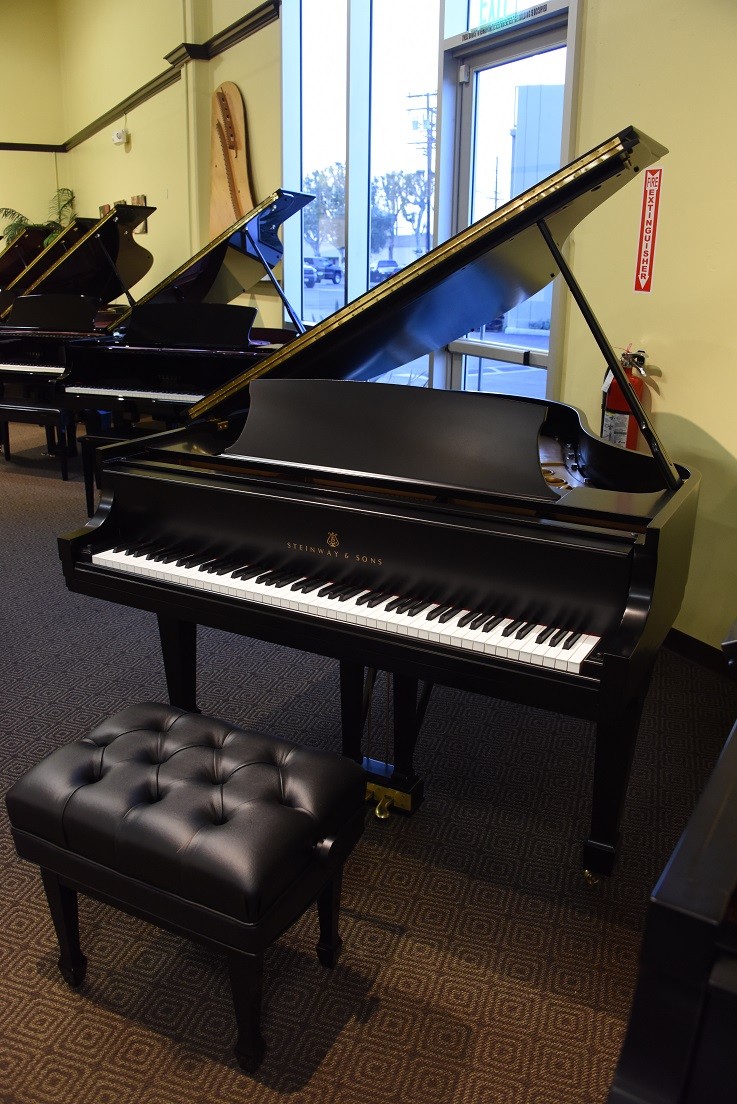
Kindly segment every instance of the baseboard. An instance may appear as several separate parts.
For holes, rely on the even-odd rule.
[[[690,636],[676,629],[671,629],[665,639],[664,646],[687,659],[717,673],[727,675],[727,660],[721,649],[713,647]]]

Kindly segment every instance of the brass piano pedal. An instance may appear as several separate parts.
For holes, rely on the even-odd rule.
[[[412,813],[418,802],[416,796],[413,806],[413,795],[404,791],[385,786],[377,782],[369,781],[366,787],[366,801],[372,800],[376,802],[375,815],[379,820],[385,820],[389,818],[392,809],[405,814]]]
[[[393,805],[393,798],[386,793],[378,802],[374,811],[376,818],[381,820],[388,819],[390,815],[391,806]]]
[[[584,879],[588,887],[593,888],[598,885],[600,880],[598,875],[589,869],[585,869],[582,871]]]

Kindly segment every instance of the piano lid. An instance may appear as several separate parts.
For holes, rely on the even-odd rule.
[[[545,286],[559,272],[537,224],[544,220],[555,242],[560,246],[580,221],[643,169],[667,153],[666,148],[630,126],[437,247],[290,343],[190,408],[190,416],[221,415],[248,406],[247,386],[260,376],[370,380],[457,339],[491,317],[506,312]]]
[[[155,207],[120,204],[98,220],[76,217],[23,271],[5,290],[15,294],[44,293],[62,293],[93,296],[108,304],[143,277],[153,262],[151,253],[132,239],[134,229],[155,211]],[[2,317],[9,313],[9,305],[4,311]]]
[[[43,242],[48,233],[46,227],[32,226],[27,226],[9,243],[0,255],[0,289],[5,289],[10,285],[44,248]]]
[[[313,199],[311,195],[278,189],[214,239],[110,323],[109,330],[117,329],[133,313],[145,306],[166,304],[227,303],[252,286],[266,274],[264,263],[271,267],[280,260],[283,252],[278,235],[279,226]],[[229,250],[235,250],[240,256],[236,262]]]

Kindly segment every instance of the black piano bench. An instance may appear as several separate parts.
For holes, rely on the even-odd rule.
[[[47,403],[36,402],[30,403],[0,398],[0,442],[5,460],[11,461],[9,423],[13,422],[44,426],[49,454],[56,454],[59,461],[62,478],[65,482],[68,478],[68,458],[76,455],[76,422],[72,413],[60,407]]]
[[[60,948],[59,969],[69,985],[80,986],[88,964],[80,948],[77,902],[79,892],[227,953],[238,1035],[235,1053],[240,1067],[253,1073],[266,1050],[259,1030],[264,950],[316,901],[319,920],[318,958],[325,967],[335,964],[341,944],[338,928],[342,868],[364,828],[365,780],[363,769],[352,761],[171,706],[147,703],[131,705],[98,725],[88,735],[51,753],[15,783],[6,798],[15,845],[20,856],[39,865]]]

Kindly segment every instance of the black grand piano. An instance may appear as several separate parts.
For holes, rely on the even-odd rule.
[[[32,237],[32,254],[27,264],[19,268],[16,241],[21,246],[26,234],[21,234],[0,257],[0,270],[15,274],[0,290],[0,386],[7,394],[19,394],[30,400],[34,397],[50,402],[67,367],[67,349],[72,338],[94,334],[103,314],[102,328],[112,322],[103,312],[114,299],[125,293],[148,272],[153,262],[152,254],[133,239],[133,231],[156,208],[130,205],[118,205],[99,220],[77,217],[45,248],[37,250],[37,237]]]
[[[144,276],[154,261],[150,253],[133,239],[133,231],[156,208],[121,204],[99,219],[75,218],[47,247],[39,249],[38,232],[31,238],[32,252],[27,265],[19,266],[15,240],[0,258],[0,271],[14,274],[0,292],[0,427],[5,458],[10,460],[9,421],[37,422],[46,426],[48,448],[59,455],[63,478],[67,478],[67,456],[76,453],[76,418],[64,401],[60,386],[68,366],[68,348],[72,339],[90,338],[98,326],[104,326],[119,313],[109,304]],[[29,256],[27,245],[22,258]]]
[[[436,682],[589,719],[596,726],[591,828],[584,845],[584,867],[595,875],[611,873],[638,724],[656,653],[680,606],[688,568],[699,478],[668,458],[559,250],[575,224],[666,150],[629,127],[442,245],[195,405],[191,425],[135,443],[111,446],[100,454],[101,504],[89,525],[58,540],[69,589],[157,613],[170,700],[196,709],[196,625],[203,624],[329,656],[339,661],[344,754],[360,761],[372,671],[392,672],[394,701],[394,762],[364,761],[376,806],[414,812],[423,798],[412,757],[431,686]],[[367,382],[450,341],[534,293],[561,271],[633,407],[652,454],[631,453],[598,438],[575,408],[557,402],[401,387]]]
[[[18,297],[31,295],[68,294],[91,297],[105,306],[126,292],[148,272],[153,262],[150,252],[133,239],[133,231],[155,211],[154,207],[118,204],[99,219],[76,217],[3,288],[0,298],[0,318],[7,323]]]
[[[0,293],[24,271],[27,267],[44,248],[44,241],[48,234],[45,227],[28,225],[21,230],[6,246],[0,255]]]
[[[180,423],[193,403],[285,344],[304,329],[272,272],[284,251],[277,232],[284,221],[302,209],[314,196],[279,188],[204,247],[107,325],[108,340],[79,340],[68,345],[67,371],[61,383],[66,406],[76,411],[94,407],[111,412],[114,423],[136,423],[145,414],[165,423]],[[254,327],[256,309],[231,302],[239,294],[263,279],[269,279],[293,321],[294,329]]]

